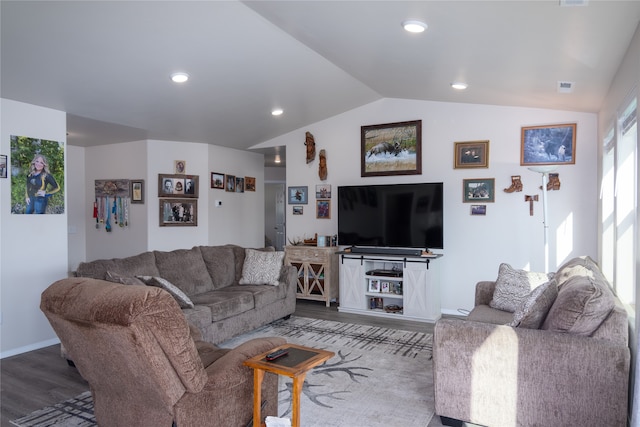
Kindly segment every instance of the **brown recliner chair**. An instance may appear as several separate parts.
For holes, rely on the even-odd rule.
[[[174,423],[179,427],[223,426],[244,426],[251,422],[253,405],[253,371],[242,363],[247,359],[285,343],[282,338],[265,338],[252,340],[233,349],[223,349],[199,340],[199,332],[188,324],[177,303],[166,291],[153,287],[117,284],[91,278],[67,278],[54,283],[43,292],[40,306],[81,374],[89,383],[94,402],[95,417],[100,427],[163,426],[169,427]],[[277,376],[267,373],[263,383],[262,396],[265,401],[262,416],[277,415]]]

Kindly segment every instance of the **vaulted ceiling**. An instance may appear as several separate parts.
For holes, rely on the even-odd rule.
[[[640,20],[640,1],[569,0],[497,1],[9,1],[1,1],[1,97],[68,112],[68,144],[86,146],[143,139],[190,141],[246,149],[285,133],[382,98],[395,98],[532,107],[597,112]],[[400,23],[411,18],[426,22],[428,29],[419,35],[405,32]],[[169,76],[178,70],[188,73],[191,80],[182,84],[171,83]],[[450,83],[462,80],[470,85],[464,92],[451,89]],[[571,82],[571,93],[558,93],[558,82]],[[275,107],[285,110],[280,117],[270,115]],[[583,6],[563,6],[564,2]]]

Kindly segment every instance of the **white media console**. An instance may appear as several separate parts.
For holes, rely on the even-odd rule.
[[[401,318],[414,321],[435,322],[441,317],[439,276],[439,265],[438,258],[442,255],[416,256],[385,254],[370,254],[346,252],[339,252],[339,272],[340,288],[339,311],[343,312],[385,317]]]

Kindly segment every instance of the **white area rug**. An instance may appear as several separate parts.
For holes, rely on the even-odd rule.
[[[230,348],[253,338],[272,336],[284,337],[288,342],[333,351],[337,355],[312,371],[306,376],[301,403],[301,425],[305,427],[331,427],[384,426],[427,427],[434,414],[433,384],[431,360],[432,338],[431,334],[297,317],[281,320],[225,342],[220,346]],[[14,425],[22,427],[95,427],[92,411],[91,397],[88,392],[53,407],[40,410],[20,419],[12,421]],[[279,382],[279,417],[291,418],[291,379],[281,376]]]

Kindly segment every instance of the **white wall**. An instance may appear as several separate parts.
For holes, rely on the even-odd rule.
[[[150,183],[147,177],[147,163],[146,159],[147,147],[147,141],[124,143],[76,149],[84,151],[84,158],[79,156],[78,161],[82,161],[84,168],[84,175],[75,177],[74,181],[82,182],[82,191],[72,193],[73,204],[80,210],[80,215],[74,211],[74,217],[79,223],[69,225],[79,229],[84,228],[86,236],[85,247],[86,258],[70,260],[70,269],[75,269],[80,261],[89,261],[99,259],[131,256],[147,250],[147,210],[149,206],[149,196],[150,188],[154,189],[158,178]],[[104,179],[145,179],[145,204],[130,204],[128,227],[122,228],[112,225],[112,232],[106,232],[104,224],[96,229],[96,223],[92,216],[95,197],[95,181]],[[81,197],[82,201],[74,200]]]
[[[223,189],[211,189],[207,180],[207,189],[209,196],[209,218],[210,224],[208,240],[208,244],[213,245],[232,243],[247,247],[264,247],[264,155],[211,145],[209,149],[209,171],[224,174],[234,175],[238,177],[256,177],[256,192],[235,193],[227,192]],[[214,206],[216,200],[222,201],[222,206],[218,207]]]
[[[208,145],[204,144],[181,142],[150,140],[147,144],[147,201],[146,222],[148,235],[146,250],[155,250],[168,251],[181,248],[190,248],[194,246],[207,244],[210,224],[208,220],[209,216],[208,200],[210,183],[208,163]],[[158,174],[174,174],[174,160],[186,160],[186,175],[199,175],[198,220],[198,227],[159,227],[159,217]]]
[[[0,334],[2,338],[0,344],[0,356],[5,357],[55,343],[57,339],[45,317],[39,309],[41,292],[54,281],[67,276],[67,265],[68,253],[67,242],[68,190],[65,195],[65,214],[52,215],[14,215],[10,213],[11,196],[10,169],[8,179],[0,179],[0,309]],[[0,99],[0,153],[10,155],[10,136],[14,135],[66,142],[66,113],[9,100]]]
[[[74,271],[80,262],[86,260],[86,252],[87,232],[93,232],[95,227],[91,230],[87,229],[87,221],[95,226],[95,222],[90,221],[92,213],[92,205],[87,204],[85,177],[85,149],[80,147],[72,146],[67,146],[67,159],[66,170],[68,179],[66,187],[68,195],[67,199],[68,207],[67,214],[68,228],[68,265],[70,273]]]
[[[441,300],[444,313],[473,308],[474,289],[476,281],[495,279],[500,262],[507,262],[518,268],[526,268],[536,271],[544,271],[542,201],[535,203],[534,216],[529,216],[529,203],[524,200],[524,195],[541,195],[541,176],[520,165],[520,134],[522,126],[568,123],[577,123],[576,164],[560,166],[561,191],[549,191],[550,257],[551,272],[572,256],[587,254],[596,257],[596,213],[597,188],[595,175],[597,147],[597,119],[595,114],[551,110],[394,99],[383,99],[255,146],[287,146],[287,186],[309,186],[309,202],[302,215],[292,216],[291,206],[287,205],[287,238],[337,234],[337,187],[341,185],[424,182],[444,182],[445,200],[445,226],[444,257],[439,260],[441,264]],[[362,178],[360,168],[360,126],[422,119],[422,175]],[[321,183],[318,174],[318,159],[308,165],[305,161],[304,131],[309,131],[315,136],[316,150],[325,149],[327,153],[328,177],[325,183],[332,185],[332,219],[315,219],[315,185]],[[470,216],[470,205],[462,202],[462,181],[466,178],[496,178],[496,202],[488,204],[486,217]],[[454,141],[490,140],[489,169],[453,169]],[[502,191],[511,185],[511,175],[522,175],[524,191],[509,194]]]

